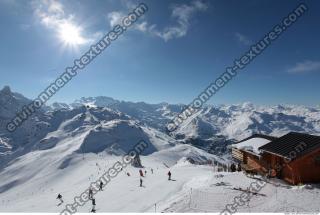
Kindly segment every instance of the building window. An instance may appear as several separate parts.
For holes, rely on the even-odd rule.
[[[316,165],[319,165],[320,167],[320,155],[319,155],[315,157],[315,161]]]

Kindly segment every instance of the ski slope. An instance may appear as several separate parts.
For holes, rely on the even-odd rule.
[[[15,133],[8,133],[4,127],[0,127],[0,212],[61,212],[67,204],[73,203],[73,199],[84,191],[116,162],[122,159],[122,155],[132,149],[135,144],[141,140],[146,141],[150,147],[142,153],[141,160],[148,174],[143,180],[144,187],[139,187],[139,169],[129,166],[125,169],[105,187],[104,191],[96,195],[97,212],[220,212],[226,204],[242,192],[230,189],[236,187],[246,188],[253,179],[248,178],[241,173],[228,173],[214,172],[217,168],[207,165],[212,160],[227,164],[227,151],[222,151],[221,157],[206,153],[203,149],[213,152],[220,152],[215,149],[227,146],[225,137],[234,138],[247,136],[254,132],[271,134],[291,130],[319,133],[319,109],[289,107],[259,108],[249,104],[232,106],[206,107],[197,114],[197,118],[190,119],[190,124],[185,124],[177,132],[177,136],[169,136],[159,128],[164,128],[169,119],[181,111],[182,106],[165,104],[152,105],[144,103],[118,102],[108,98],[92,98],[85,102],[79,101],[78,107],[61,104],[54,105],[57,110],[42,110],[27,121]],[[265,198],[252,198],[248,207],[242,207],[238,211],[251,212],[284,212],[296,207],[301,211],[313,212],[318,210],[319,185],[299,187],[292,187],[276,182],[266,185]],[[21,95],[11,92],[8,87],[0,92],[0,124],[5,125],[9,117],[13,116],[17,110],[30,102]],[[78,212],[90,212],[91,202],[79,208]],[[62,193],[64,204],[58,206],[57,193]],[[261,142],[255,142],[245,145],[254,148]],[[166,180],[169,169],[172,173],[172,181]],[[188,138],[195,142],[187,142]],[[155,171],[151,174],[150,168]]]
[[[0,209],[1,212],[59,212],[64,208],[56,206],[57,202],[56,197],[58,193],[62,194],[65,203],[72,203],[75,196],[80,194],[88,188],[91,182],[95,181],[117,161],[121,159],[121,157],[104,153],[97,154],[89,153],[83,155],[79,154],[73,157],[69,162],[66,168],[61,168],[61,162],[53,161],[57,151],[39,156],[38,152],[30,153],[21,160],[12,165],[1,173],[1,192],[0,200],[1,204]],[[154,210],[154,204],[163,205],[169,197],[181,190],[184,184],[191,178],[195,176],[209,173],[213,167],[205,166],[194,166],[184,165],[185,161],[182,158],[186,156],[197,158],[214,158],[214,156],[188,145],[180,145],[169,149],[165,154],[166,149],[148,156],[141,156],[142,163],[147,171],[147,175],[143,180],[144,187],[139,187],[139,178],[138,170],[140,169],[129,166],[107,185],[103,192],[96,194],[97,209],[101,212],[145,212]],[[89,212],[91,208],[90,202],[80,208],[79,212]],[[169,182],[167,177],[168,165],[170,168],[173,180]],[[3,183],[7,181],[12,181],[4,186]],[[150,168],[154,169],[154,174],[151,174]],[[128,171],[131,176],[126,176]],[[63,154],[58,155],[63,157]],[[46,159],[49,157],[53,159]]]
[[[257,179],[249,178],[242,173],[237,173],[216,172],[214,166],[204,165],[194,165],[186,161],[186,157],[215,159],[204,152],[187,145],[181,145],[168,149],[162,150],[146,156],[141,156],[141,160],[147,173],[143,180],[143,187],[139,187],[139,168],[128,166],[101,191],[95,195],[97,212],[221,212],[226,204],[231,204],[234,198],[243,192],[231,188],[246,188]],[[0,212],[61,212],[66,204],[73,203],[73,198],[79,195],[89,187],[90,183],[94,181],[116,162],[121,159],[121,157],[104,153],[97,154],[90,153],[83,155],[78,155],[71,160],[67,168],[57,170],[58,163],[46,161],[35,154],[31,157],[26,157],[16,164],[16,168],[10,167],[0,174],[1,179],[15,181],[10,189],[1,193],[0,198]],[[291,186],[284,184],[280,181],[271,180],[260,192],[263,196],[253,196],[249,203],[238,208],[238,212],[317,212],[320,208],[318,200],[320,193],[319,185]],[[91,208],[91,201],[79,208],[78,212],[89,212]],[[21,164],[30,159],[36,161],[31,169]],[[57,206],[59,200],[55,199],[58,193],[62,194],[64,202],[61,206]],[[16,181],[24,172],[30,172],[21,181]],[[168,181],[167,173],[170,168],[173,181]],[[152,175],[151,168],[155,171]],[[126,176],[128,171],[131,176]]]

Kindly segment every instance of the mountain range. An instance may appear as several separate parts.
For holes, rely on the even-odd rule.
[[[161,211],[182,211],[191,204],[190,188],[195,195],[191,198],[209,206],[214,202],[221,206],[234,197],[234,191],[220,190],[221,195],[210,201],[204,191],[199,197],[197,193],[203,186],[204,190],[213,189],[215,193],[219,187],[213,185],[219,180],[227,180],[234,186],[247,184],[251,181],[242,173],[231,174],[218,172],[230,162],[230,144],[256,133],[279,136],[291,131],[305,132],[312,134],[320,134],[320,109],[316,107],[309,107],[293,105],[259,106],[248,103],[233,105],[207,105],[197,112],[195,117],[188,119],[174,133],[167,133],[166,124],[186,107],[182,104],[149,104],[142,102],[119,101],[105,96],[81,98],[69,104],[57,102],[43,107],[26,120],[16,131],[10,132],[6,130],[6,124],[26,105],[33,101],[5,86],[0,92],[0,212],[59,212],[94,181],[104,174],[139,142],[143,140],[148,146],[140,155],[144,173],[149,175],[143,178],[143,187],[137,186],[140,179],[139,168],[130,165],[124,166],[118,176],[101,192],[95,196],[99,206],[98,210],[105,212],[113,212],[154,211],[154,204]],[[270,192],[270,197],[266,200],[269,204],[265,211],[282,211],[283,202],[289,197],[296,204],[305,204],[295,196],[296,190],[282,188],[282,190]],[[312,208],[316,208],[318,204],[314,199],[317,194],[311,191],[305,190],[301,198],[312,202]],[[57,206],[55,200],[58,193],[62,194],[65,203]],[[90,212],[90,203],[78,208],[79,212]],[[272,202],[276,198],[271,194],[282,193],[282,201]],[[166,179],[168,171],[173,172],[173,180]],[[212,212],[220,208],[211,206]],[[278,189],[270,185],[269,190]]]
[[[177,115],[186,107],[182,104],[170,104],[166,103],[150,104],[143,102],[135,102],[121,101],[104,96],[81,98],[69,104],[56,102],[43,108],[35,113],[13,133],[6,131],[5,126],[23,106],[29,104],[31,100],[18,93],[12,92],[9,86],[5,86],[0,92],[0,149],[1,157],[9,161],[11,157],[15,157],[35,149],[44,149],[53,147],[64,138],[80,134],[87,133],[83,141],[87,147],[84,151],[97,152],[111,148],[126,149],[128,144],[143,139],[153,142],[163,141],[162,148],[167,144],[187,144],[192,145],[214,154],[220,155],[225,154],[228,145],[257,133],[275,136],[280,136],[292,131],[314,134],[320,134],[320,108],[295,105],[260,106],[247,103],[232,105],[207,105],[198,112],[197,116],[184,123],[174,132],[170,134],[166,132],[166,125],[173,117]]]

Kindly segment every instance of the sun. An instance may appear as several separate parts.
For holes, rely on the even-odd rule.
[[[83,44],[87,41],[81,36],[81,28],[70,23],[67,22],[62,24],[59,27],[59,37],[62,42],[66,45],[74,46]]]

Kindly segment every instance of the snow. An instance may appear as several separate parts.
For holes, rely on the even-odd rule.
[[[74,148],[79,139],[75,139],[72,143],[67,143],[61,144],[49,150],[43,151],[35,151],[24,156],[5,169],[0,174],[1,179],[0,188],[1,193],[0,202],[5,203],[0,206],[0,212],[59,212],[62,208],[57,207],[55,198],[58,192],[62,194],[65,201],[70,203],[75,195],[78,195],[88,187],[90,183],[115,163],[121,157],[103,153],[98,154],[69,154]],[[141,156],[142,163],[148,172],[147,177],[143,179],[145,188],[138,187],[139,180],[138,169],[130,166],[125,169],[119,176],[109,183],[104,192],[96,196],[98,207],[102,212],[116,212],[147,211],[151,209],[155,203],[166,200],[171,194],[179,191],[181,186],[190,178],[195,174],[202,172],[204,174],[210,167],[195,168],[181,167],[177,168],[174,166],[183,156],[196,157],[199,155],[214,157],[206,153],[191,146],[173,146],[166,154],[166,150],[147,156]],[[167,165],[172,166],[171,170],[173,177],[176,181],[168,181],[166,175],[168,170]],[[89,203],[78,211],[83,212],[88,212],[90,207]],[[129,178],[124,172],[130,172],[131,176]],[[59,167],[66,162],[69,163],[62,168]],[[154,174],[151,174],[150,168],[154,168]],[[140,198],[144,198],[142,202]]]
[[[3,125],[23,107],[31,101],[17,93],[11,92],[10,88],[5,87],[0,94],[0,212],[61,212],[66,203],[73,203],[73,198],[88,188],[91,182],[95,181],[139,141],[144,139],[150,146],[141,155],[142,164],[148,172],[143,181],[144,187],[139,187],[139,169],[129,166],[108,184],[104,191],[97,194],[96,199],[98,212],[155,212],[198,212],[220,212],[233,198],[242,193],[230,188],[237,187],[246,188],[254,179],[248,178],[241,173],[214,172],[218,168],[207,165],[213,160],[228,164],[228,154],[223,150],[221,155],[207,153],[204,149],[216,152],[214,147],[221,148],[227,144],[225,139],[243,139],[255,133],[281,135],[290,131],[301,131],[316,134],[320,134],[320,109],[300,106],[290,106],[258,107],[248,103],[237,105],[206,106],[189,119],[176,131],[176,135],[181,134],[181,138],[165,134],[165,125],[184,108],[184,105],[152,104],[118,101],[108,97],[96,97],[82,98],[71,104],[56,103],[36,113],[16,131],[12,133],[7,132]],[[309,185],[297,187],[288,186],[278,181],[270,181],[262,191],[267,196],[263,198],[259,196],[253,197],[248,206],[243,206],[238,210],[246,212],[281,212],[293,209],[313,212],[318,210],[319,185]],[[234,146],[254,151],[269,141],[262,138],[254,138]],[[62,193],[65,203],[58,207],[56,197],[58,193]],[[79,212],[88,212],[92,206],[88,203],[78,210]],[[168,169],[172,172],[173,181],[168,181],[167,176]],[[191,145],[186,144],[188,139],[195,138]],[[126,172],[130,172],[131,176],[127,176]],[[155,171],[151,174],[150,168]]]
[[[59,103],[55,103],[34,114],[31,118],[24,122],[20,128],[13,133],[7,132],[5,127],[11,118],[26,105],[32,101],[20,94],[12,92],[9,87],[5,87],[0,93],[0,137],[6,139],[6,147],[1,149],[7,154],[13,153],[17,150],[23,150],[27,145],[36,143],[45,138],[48,133],[56,131],[62,126],[62,123],[75,123],[65,127],[70,133],[74,132],[74,128],[77,124],[80,131],[82,126],[92,125],[96,125],[100,122],[117,119],[122,120],[133,120],[142,127],[148,127],[156,130],[162,133],[166,133],[166,125],[186,107],[182,104],[169,104],[165,103],[155,104],[149,104],[142,102],[133,102],[121,101],[108,97],[103,96],[83,98],[77,100],[70,104]],[[202,108],[195,114],[187,119],[174,133],[174,137],[181,142],[193,144],[198,147],[210,151],[212,147],[205,147],[201,144],[211,142],[217,142],[221,143],[220,139],[235,141],[239,141],[257,133],[275,136],[281,136],[292,131],[299,132],[303,132],[316,135],[320,134],[320,111],[319,107],[308,107],[296,105],[257,106],[250,103],[232,105],[207,105]],[[212,148],[226,148],[225,146],[219,147],[215,146]]]
[[[239,142],[241,143],[234,144],[231,146],[238,149],[250,151],[256,153],[254,154],[259,154],[259,152],[258,148],[263,146],[272,141],[269,140],[264,138],[260,138],[256,137],[257,138],[252,138],[245,141]]]
[[[242,191],[232,189],[235,188],[241,188],[244,190],[254,182],[259,182],[260,184],[265,184],[257,195],[252,195],[249,201],[242,205],[236,206],[236,212],[241,213],[249,213],[247,212],[259,213],[263,212],[282,213],[288,212],[295,213],[320,213],[320,207],[317,200],[320,193],[319,185],[312,185],[308,188],[305,186],[289,186],[275,179],[270,179],[267,183],[263,183],[262,178],[249,178],[242,173],[227,173],[219,172],[195,177],[183,186],[185,187],[163,211],[168,212],[221,212],[225,210],[227,204],[234,204],[234,197],[239,197],[245,193]]]
[[[184,161],[178,152],[184,149],[186,155],[194,153],[193,147],[181,149],[180,147],[172,147],[169,151],[165,150],[146,156],[141,156],[141,161],[147,171],[146,177],[143,178],[143,187],[139,187],[139,168],[128,166],[101,191],[95,196],[97,205],[97,212],[155,212],[212,212],[221,212],[227,204],[231,204],[234,197],[241,195],[242,191],[231,189],[240,187],[245,189],[257,179],[249,178],[242,173],[215,172],[213,166],[201,165],[193,165]],[[73,203],[73,198],[79,195],[96,179],[121,157],[104,154],[86,154],[84,158],[80,155],[75,156],[69,166],[64,169],[57,169],[57,163],[53,160],[46,160],[36,152],[10,167],[0,174],[1,179],[0,212],[61,212],[66,204]],[[259,193],[267,196],[253,196],[249,203],[238,208],[238,212],[292,212],[296,210],[300,212],[314,212],[319,211],[318,199],[320,192],[319,186],[316,185],[295,187],[284,184],[279,181],[273,180],[268,182]],[[92,204],[90,202],[79,208],[78,212],[89,212]],[[58,193],[62,194],[64,203],[58,207],[56,197]],[[172,181],[168,181],[167,176],[168,168],[164,163],[168,164],[172,173]],[[154,169],[154,174],[151,174],[150,168]],[[129,172],[132,176],[127,176],[125,172]],[[31,160],[36,163],[30,165]],[[173,155],[172,151],[178,153]],[[5,189],[3,183],[7,185]]]

